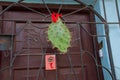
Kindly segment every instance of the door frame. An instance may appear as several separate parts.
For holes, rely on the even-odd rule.
[[[29,7],[39,11],[40,9],[44,9],[45,11],[44,5],[43,4],[39,5],[41,4],[32,4],[22,3],[25,5]],[[80,8],[81,7],[83,6],[75,5],[63,5],[64,9],[69,10],[67,11],[72,10],[76,10]],[[94,14],[93,12],[89,11],[89,9],[85,9],[81,12],[89,13],[90,15],[90,21],[94,21],[93,22],[95,21]],[[23,9],[19,6],[18,5],[14,5],[13,7],[8,10],[12,11],[10,10],[15,11],[25,11],[25,9]],[[12,3],[6,3],[8,2],[4,3],[5,2],[1,3],[0,4],[2,7],[4,9]],[[60,7],[57,5],[48,5],[50,9],[57,9]],[[92,31],[95,35],[96,33],[95,25],[93,24],[90,25],[94,27],[92,27]],[[98,43],[97,44],[94,46],[98,46]],[[98,51],[98,47],[96,48]],[[98,63],[102,64],[100,62]],[[96,40],[97,42],[97,37]],[[100,59],[98,60],[100,61]],[[39,6],[41,7],[38,7]]]

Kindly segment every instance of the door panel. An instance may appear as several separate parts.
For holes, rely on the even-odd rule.
[[[60,69],[60,70],[59,74],[60,72],[59,76],[60,75],[59,79],[62,80],[80,80],[82,77],[83,76],[81,72],[82,72],[82,69],[80,68],[74,68],[74,72],[70,70],[72,69],[68,68],[63,68],[65,69]],[[83,75],[88,76],[87,73],[86,67],[84,67],[84,72],[85,74]],[[83,80],[89,80],[88,77],[84,77],[86,78]]]
[[[36,80],[36,75],[38,70],[36,69],[32,70],[32,69],[28,72],[30,73],[29,76],[27,75],[27,71],[25,70],[14,70],[14,80],[27,80],[28,77],[30,79],[28,80]],[[42,80],[42,76],[39,76],[39,80]],[[43,71],[43,70],[42,69],[42,71]],[[21,75],[20,76],[20,74],[21,74]],[[19,77],[18,78],[18,76],[19,76]]]
[[[23,21],[19,21],[9,22],[5,21],[3,25],[3,33],[6,34],[13,34],[15,35],[14,40],[13,58],[14,62],[13,60],[12,74],[13,80],[36,80],[38,77],[38,80],[64,80],[98,80],[98,73],[97,68],[95,62],[91,56],[90,55],[94,56],[95,58],[95,52],[93,42],[93,37],[88,34],[88,33],[92,34],[92,26],[87,24],[82,24],[82,26],[81,27],[78,23],[77,25],[76,22],[88,21],[89,23],[90,19],[90,13],[83,12],[81,13],[79,12],[72,15],[64,18],[66,23],[65,23],[69,29],[71,33],[72,38],[71,42],[71,46],[66,54],[58,54],[60,53],[57,49],[53,49],[53,48],[50,42],[48,42],[46,32],[50,23],[49,21],[51,20],[49,16],[46,20],[47,21],[40,21],[44,19],[45,18],[37,14],[31,13],[33,12],[15,11],[17,12],[11,11],[9,11],[4,13],[4,19],[11,19],[24,20],[28,20],[28,22]],[[49,71],[45,70],[45,58],[43,57],[48,54],[55,54],[56,56],[57,69],[52,71],[51,70]],[[8,68],[7,70],[2,72],[1,74],[5,76],[10,70]],[[37,20],[37,22],[30,22],[30,20]],[[1,80],[5,80],[7,78],[3,77],[2,76]],[[6,61],[2,61],[2,67],[3,65],[4,67],[3,63]],[[63,14],[66,14],[64,11]]]

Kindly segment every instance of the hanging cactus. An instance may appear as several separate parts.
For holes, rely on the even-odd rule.
[[[69,47],[70,47],[71,36],[70,33],[69,29],[67,28],[65,24],[63,24],[61,19],[58,17],[61,15],[58,14],[54,15],[56,14],[52,14],[52,21],[53,21],[49,26],[47,34],[48,34],[48,40],[51,41],[51,42],[53,46],[54,47],[55,47],[62,53],[66,53],[68,48]]]

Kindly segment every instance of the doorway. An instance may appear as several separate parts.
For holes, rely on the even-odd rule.
[[[64,17],[63,16],[63,21],[71,32],[72,39],[71,42],[71,47],[68,48],[68,52],[65,54],[60,54],[60,52],[55,48],[53,48],[52,44],[47,40],[47,36],[46,32],[48,29],[49,25],[51,22],[51,17],[47,11],[46,8],[42,7],[38,8],[34,7],[31,3],[31,7],[35,8],[37,10],[39,9],[40,12],[44,13],[44,15],[35,13],[27,10],[20,7],[14,7],[7,11],[3,14],[3,19],[7,21],[3,21],[2,34],[7,34],[14,35],[14,37],[12,37],[13,41],[13,45],[12,50],[8,53],[10,53],[7,57],[5,57],[2,51],[1,60],[1,69],[7,66],[9,67],[0,72],[1,78],[1,80],[51,80],[99,80],[103,80],[102,75],[102,70],[95,65],[98,64],[100,65],[100,60],[98,54],[98,48],[97,37],[91,35],[96,35],[96,29],[94,24],[85,24],[87,23],[82,24],[81,22],[87,22],[94,21],[94,17],[93,13],[86,9],[84,10],[75,12],[74,11],[80,8],[80,6],[66,5],[62,8],[61,12]],[[45,56],[47,55],[55,55],[56,57],[56,70],[45,70]],[[57,6],[59,5],[50,5],[51,12],[52,11],[57,11]],[[66,14],[69,13],[73,11],[75,13],[70,14]]]

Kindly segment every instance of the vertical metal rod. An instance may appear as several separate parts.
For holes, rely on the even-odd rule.
[[[93,46],[94,52],[94,56],[96,59],[96,64],[97,76],[98,80],[102,80],[100,79],[101,77],[100,76],[100,72],[98,66],[97,67],[98,61],[101,59],[98,59],[98,54],[97,41],[96,43],[97,39],[97,36],[91,36],[92,38]],[[90,24],[90,26],[93,31],[90,33],[93,35],[97,35],[96,30],[96,25],[94,24]],[[93,17],[94,15],[92,11],[90,14],[90,21],[95,21],[95,17]]]
[[[30,74],[30,54],[29,56],[30,52],[30,42],[29,35],[27,35],[27,47],[28,45],[27,51],[28,49],[27,54],[27,80],[29,80]]]
[[[44,51],[41,59],[41,63],[37,74],[36,80],[39,80],[40,74],[42,71],[42,67],[44,63],[44,59],[46,52],[44,55]],[[44,77],[43,72],[42,75]],[[42,79],[45,80],[44,78]]]
[[[70,52],[68,50],[67,57],[70,64],[71,71],[73,72],[75,79],[76,80],[78,80],[73,66],[70,54]]]
[[[105,20],[107,21],[106,9],[105,5],[105,1],[103,0],[102,0],[103,8]]]
[[[82,72],[82,80],[85,80],[85,74],[83,61],[82,54],[83,51],[82,48],[81,36],[81,32],[80,29],[81,31],[80,27],[83,25],[77,23],[78,27],[78,32],[79,32],[78,36],[79,40],[79,44],[80,48],[79,46],[80,50],[80,60]]]
[[[11,37],[12,35],[11,39],[11,43],[10,50],[11,50],[10,55],[10,80],[13,80],[13,66],[12,62],[13,54],[13,47],[14,35],[14,27],[12,26],[11,30],[12,28],[12,33]]]
[[[120,15],[119,11],[118,2],[119,1],[115,0],[116,8],[116,10],[118,18],[118,22],[120,22]],[[120,23],[119,26],[120,28]]]
[[[95,54],[96,62],[98,63],[97,53],[96,49],[97,51],[96,44],[95,38],[97,37],[92,37],[93,41],[94,52]],[[96,64],[97,70],[97,74],[98,80],[101,80],[100,77],[99,69]]]
[[[112,71],[113,76],[115,80],[116,80],[115,66],[114,68],[113,55],[112,55],[111,44],[110,44],[109,32],[108,32],[109,31],[109,27],[108,26],[106,26],[106,24],[105,24],[105,34],[108,35],[106,38],[107,46],[108,47],[109,59],[110,60],[110,64],[111,64],[111,71]],[[104,15],[105,16],[105,20],[107,22],[106,7],[105,7],[105,0],[102,0],[103,3]],[[107,25],[108,25],[108,24]]]
[[[2,21],[0,21],[0,35],[2,32],[3,21]],[[0,12],[4,9],[2,8],[4,7],[0,6]],[[2,16],[0,16],[0,19],[2,20]]]
[[[114,65],[112,52],[111,48],[110,39],[108,35],[107,38],[106,36],[108,50],[110,63],[111,64],[111,68],[112,74],[114,79],[112,80],[117,80],[116,77],[115,69]]]
[[[37,72],[36,80],[39,80],[40,74],[41,72],[43,80],[45,80],[42,70],[42,68],[44,64],[44,58],[46,54],[47,46],[48,46],[47,44],[45,49],[44,50],[42,45],[44,44],[37,43],[41,46],[42,54],[41,63],[39,67],[38,74]],[[40,40],[39,39],[39,41],[40,41]]]
[[[115,80],[116,80],[116,77],[114,65],[112,54],[110,41],[109,36],[109,30],[108,26],[109,28],[108,24],[105,24],[105,32],[107,36],[106,38],[107,42],[108,51],[110,63],[111,67],[111,71],[113,75]],[[105,19],[104,21],[104,19],[99,13],[89,6],[88,9],[90,9],[90,11],[94,12],[95,15],[103,22],[107,23]],[[81,4],[85,6],[86,6],[88,5],[79,0],[74,0]]]
[[[56,68],[57,66],[56,71],[56,80],[58,80],[58,70],[57,59],[57,52],[55,52],[56,58]]]

